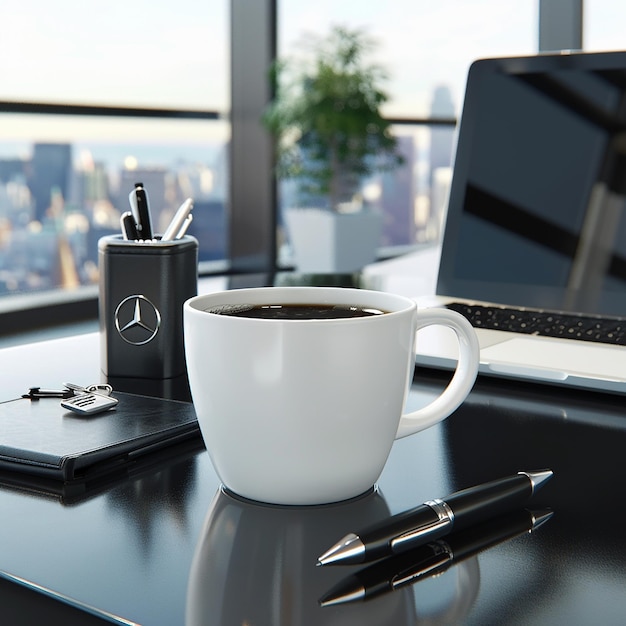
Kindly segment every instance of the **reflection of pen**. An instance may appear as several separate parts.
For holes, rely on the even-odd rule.
[[[368,599],[416,582],[427,577],[442,573],[450,567],[493,546],[526,532],[532,532],[551,518],[554,513],[548,509],[540,511],[530,511],[523,509],[482,523],[406,552],[380,561],[343,579],[320,599],[321,606],[328,606],[360,600]]]
[[[127,211],[128,212],[123,213],[120,219],[120,223],[123,237],[126,240],[135,241],[139,239],[139,237],[134,218],[131,212]]]
[[[520,472],[516,475],[493,481],[457,492],[445,498],[429,501],[413,509],[393,516],[369,527],[356,534],[351,532],[319,557],[317,565],[359,563],[373,560],[407,550],[457,530],[468,527],[481,521],[522,506],[544,482],[554,474],[550,469],[533,472]]]
[[[193,202],[191,198],[187,198],[180,207],[179,207],[170,223],[162,235],[162,241],[168,241],[173,239],[180,238],[179,233],[187,221],[187,219],[191,217],[191,212],[193,208]]]
[[[134,217],[139,237],[139,239],[148,240],[152,239],[152,233],[151,220],[147,193],[141,182],[137,182],[133,190],[129,193],[129,201],[131,206],[131,210]]]

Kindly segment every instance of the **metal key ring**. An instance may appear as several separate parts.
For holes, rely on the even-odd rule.
[[[103,384],[94,384],[90,385],[86,388],[88,392],[95,393],[101,395],[110,396],[113,390],[112,385],[101,383]]]
[[[87,387],[83,387],[72,383],[63,383],[67,388],[80,393],[93,393],[99,395],[106,396],[110,396],[113,390],[112,386],[108,384],[92,384]]]

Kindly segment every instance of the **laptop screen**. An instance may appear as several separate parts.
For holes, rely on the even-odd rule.
[[[470,68],[459,130],[437,289],[437,294],[525,307],[626,316],[626,52],[565,54],[478,60]]]

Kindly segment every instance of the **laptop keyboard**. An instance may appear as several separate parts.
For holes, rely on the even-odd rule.
[[[457,302],[446,305],[448,308],[464,315],[475,328],[483,328],[510,331],[526,334],[565,338],[619,345],[626,345],[626,318],[617,318],[607,319],[589,316],[584,316],[479,305],[469,305],[464,303]]]

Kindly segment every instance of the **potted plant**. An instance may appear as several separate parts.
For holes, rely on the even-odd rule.
[[[364,209],[359,191],[363,180],[375,173],[391,169],[402,163],[395,139],[390,132],[390,123],[381,116],[380,108],[389,98],[380,85],[387,78],[384,68],[367,60],[376,43],[362,31],[335,26],[326,37],[308,37],[302,43],[300,56],[278,61],[273,68],[277,94],[264,114],[263,124],[277,139],[277,177],[294,180],[296,190],[294,207],[286,207],[285,217],[298,269],[303,272],[354,272],[375,259],[375,252],[380,240],[382,217],[378,212]]]

